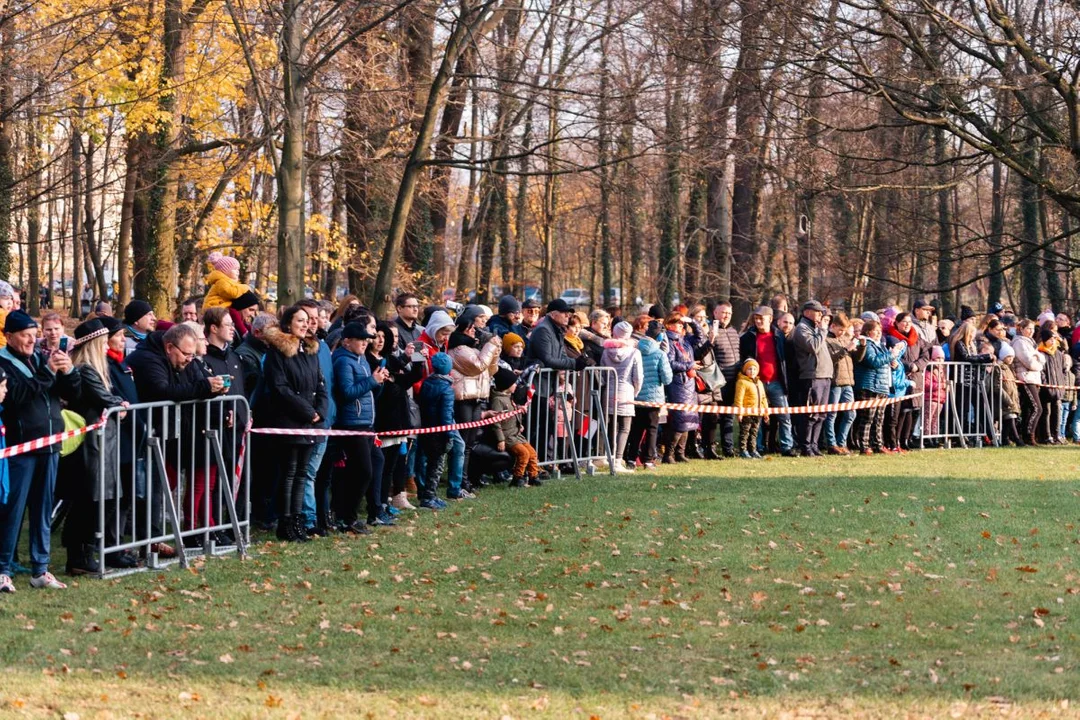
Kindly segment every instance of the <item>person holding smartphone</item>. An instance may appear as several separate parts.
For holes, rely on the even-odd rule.
[[[62,317],[57,312],[50,312],[43,315],[41,319],[41,336],[36,345],[36,350],[47,357],[59,350],[70,354],[72,347],[71,339],[64,334],[64,327]]]
[[[233,348],[236,329],[233,315],[227,307],[213,307],[204,312],[203,323],[207,346],[204,362],[213,374],[222,379],[222,396],[242,397],[244,393],[244,368],[240,357]],[[237,464],[241,455],[244,432],[248,424],[249,414],[247,403],[238,401],[226,401],[211,410],[211,422],[219,431],[223,457],[226,466],[231,471],[230,484],[235,495],[237,484],[243,477],[242,470]],[[238,503],[242,503],[247,493],[240,492],[238,496]],[[242,514],[243,507],[237,506],[237,512]]]

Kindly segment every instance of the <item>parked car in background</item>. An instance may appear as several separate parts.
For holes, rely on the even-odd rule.
[[[522,301],[533,300],[541,303],[543,302],[541,288],[535,285],[525,285],[523,294]]]
[[[568,288],[563,291],[559,297],[573,307],[589,307],[591,303],[589,292],[585,289],[581,288]]]
[[[608,295],[605,299],[602,292],[598,299],[599,300],[598,305],[604,308],[614,306],[619,308],[622,304],[622,300],[621,289],[612,287],[609,291]]]

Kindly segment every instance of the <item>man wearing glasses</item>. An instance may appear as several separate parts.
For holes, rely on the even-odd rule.
[[[208,398],[224,390],[224,379],[217,375],[195,381],[184,371],[195,358],[198,347],[198,338],[195,331],[188,325],[181,324],[170,327],[166,332],[153,332],[126,360],[132,371],[140,400],[144,402],[167,401],[182,401]]]
[[[416,343],[424,329],[418,322],[421,308],[419,299],[415,295],[406,292],[398,295],[395,301],[397,316],[392,323],[397,327],[398,343],[398,348],[403,350],[411,343]]]

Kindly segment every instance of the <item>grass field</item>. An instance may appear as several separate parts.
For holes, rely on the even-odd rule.
[[[415,517],[372,538],[336,538],[295,546],[261,540],[248,562],[217,558],[186,572],[178,569],[108,581],[80,580],[64,593],[32,593],[22,576],[16,596],[0,597],[0,715],[15,717],[472,717],[715,717],[720,715],[898,717],[1071,715],[1076,712],[1080,647],[1076,617],[1080,601],[1080,450],[1060,449],[929,451],[894,457],[698,462],[649,474],[554,481],[537,490],[488,489],[477,500]]]

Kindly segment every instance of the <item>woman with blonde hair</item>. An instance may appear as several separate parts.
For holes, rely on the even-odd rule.
[[[119,423],[124,416],[122,412],[110,416],[102,432],[87,433],[78,451],[63,459],[58,476],[64,488],[63,494],[70,507],[61,540],[68,551],[68,574],[97,573],[98,565],[91,554],[97,512],[92,503],[108,502],[106,516],[115,518],[115,500],[123,495],[118,473]],[[100,319],[93,319],[76,326],[71,360],[81,377],[81,388],[78,399],[68,407],[91,424],[111,408],[128,406],[123,398],[114,392],[108,361],[109,332]],[[104,559],[108,567],[129,568],[137,566],[137,557],[127,552],[113,554]],[[99,479],[99,470],[103,470],[104,476]]]

